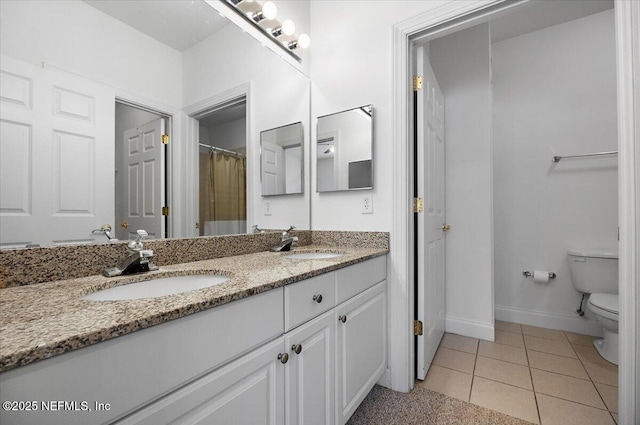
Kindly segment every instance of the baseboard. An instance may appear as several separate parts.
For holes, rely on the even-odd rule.
[[[494,328],[493,324],[468,320],[456,317],[446,316],[445,321],[445,329],[447,333],[452,333],[464,336],[482,339],[489,341],[494,341]]]
[[[388,367],[377,382],[377,385],[380,385],[389,389],[393,389],[391,387],[391,375],[390,370]]]
[[[501,306],[495,306],[495,319],[498,320],[535,326],[596,336],[602,336],[602,326],[597,321],[584,318],[553,314],[552,313],[524,310]]]

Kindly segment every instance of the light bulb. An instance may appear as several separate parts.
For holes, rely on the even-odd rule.
[[[295,32],[295,24],[292,20],[288,19],[287,19],[282,22],[282,23],[281,27],[282,31],[285,35],[290,36],[294,34]]]
[[[271,1],[267,1],[263,4],[262,9],[262,15],[263,15],[265,19],[272,20],[276,18],[277,16],[277,6]]]
[[[304,33],[298,37],[297,44],[300,48],[305,49],[309,47],[311,42],[309,35],[308,35]]]

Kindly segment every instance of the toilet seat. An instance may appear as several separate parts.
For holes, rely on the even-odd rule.
[[[619,296],[616,294],[591,294],[588,302],[592,310],[598,314],[611,320],[619,321]]]

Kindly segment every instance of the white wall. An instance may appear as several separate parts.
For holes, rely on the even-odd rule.
[[[253,205],[253,216],[248,215],[247,222],[249,227],[256,223],[262,228],[285,228],[291,224],[300,229],[309,229],[309,190],[302,194],[262,198],[260,194],[260,131],[302,121],[304,135],[309,135],[309,103],[310,89],[308,77],[280,58],[233,25],[227,25],[223,30],[185,51],[183,55],[183,103],[186,107],[247,83],[251,85],[251,91],[247,106],[247,115],[249,122],[247,152],[248,186],[250,190],[248,204]],[[265,217],[263,204],[268,199],[271,203],[272,215]],[[305,164],[309,164],[309,141],[305,140]],[[305,167],[305,185],[308,181],[308,167]]]
[[[362,191],[323,193],[316,193],[315,166],[311,176],[312,206],[312,227],[316,230],[347,230],[392,231],[392,167],[391,160],[393,156],[392,131],[392,28],[394,24],[442,5],[446,1],[375,1],[364,4],[360,1],[313,0],[311,4],[311,27],[313,31],[312,45],[310,49],[312,89],[312,140],[316,140],[316,117],[373,103],[374,113],[374,188],[372,192],[373,214],[361,215]],[[315,165],[315,151],[312,160]]]
[[[176,108],[181,105],[181,53],[116,20],[79,0],[43,1],[0,1],[0,53],[37,65],[48,64],[110,86],[116,89],[133,93]]]
[[[493,340],[493,273],[492,218],[491,123],[490,40],[489,23],[477,26],[430,42],[430,61],[444,96],[445,112],[445,196],[446,222],[452,227],[446,237],[446,331]]]
[[[601,331],[589,310],[583,319],[575,313],[580,297],[570,280],[566,250],[572,248],[616,247],[617,242],[617,158],[567,159],[556,164],[551,162],[552,155],[568,155],[617,150],[615,41],[613,10],[603,12],[493,44],[494,118],[495,284],[496,318],[556,328],[596,334]],[[522,270],[552,270],[559,275],[547,284],[537,284],[522,275]]]

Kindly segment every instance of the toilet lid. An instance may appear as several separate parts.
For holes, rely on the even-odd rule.
[[[591,294],[589,299],[589,303],[596,307],[610,312],[615,314],[619,314],[619,300],[618,295],[614,294]]]

